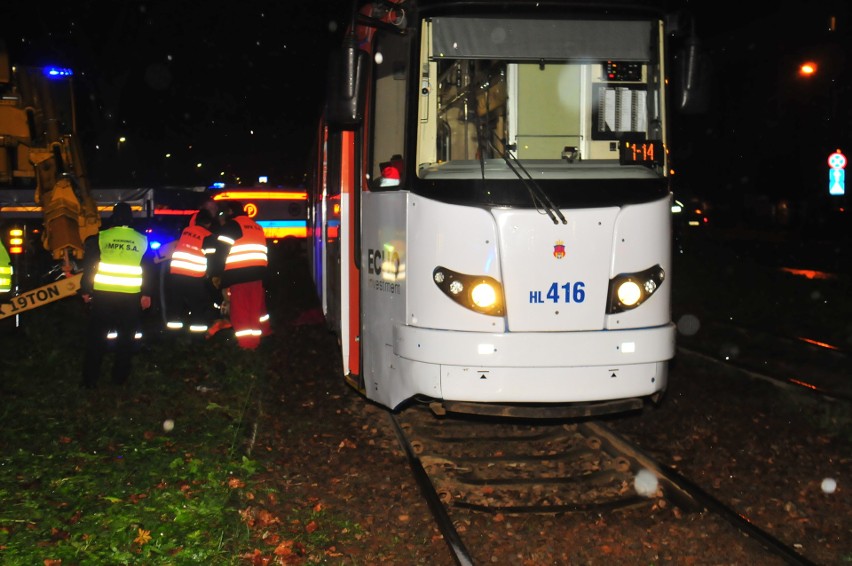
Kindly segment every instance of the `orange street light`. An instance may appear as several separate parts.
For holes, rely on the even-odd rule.
[[[803,77],[810,77],[816,74],[817,70],[817,63],[810,61],[808,61],[801,64],[799,68],[798,74]]]

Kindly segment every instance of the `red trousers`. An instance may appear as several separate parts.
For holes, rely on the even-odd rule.
[[[261,336],[270,333],[269,317],[266,309],[265,294],[262,282],[258,281],[236,284],[229,287],[230,295],[230,319],[239,347],[246,349],[254,349],[259,346]]]

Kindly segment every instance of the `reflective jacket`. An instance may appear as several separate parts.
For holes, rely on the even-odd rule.
[[[262,227],[246,216],[238,216],[233,219],[240,226],[242,233],[240,237],[231,242],[231,246],[225,261],[225,271],[253,267],[267,267],[268,263],[266,240]],[[228,236],[220,235],[219,239],[227,243]]]
[[[267,269],[268,261],[266,239],[261,226],[246,216],[241,215],[233,218],[224,225],[217,236],[217,248],[215,260],[211,261],[212,275],[221,277],[223,287],[228,287],[234,284],[263,279]]]
[[[100,259],[94,277],[93,290],[128,293],[138,293],[142,292],[143,277],[142,260],[147,248],[147,238],[132,228],[125,226],[117,226],[100,232],[98,236],[98,245],[100,253]]]
[[[12,287],[12,277],[13,269],[11,263],[11,259],[5,247],[1,241],[0,244],[0,293],[5,293],[11,291]]]
[[[207,255],[213,252],[213,248],[205,248],[204,240],[212,234],[208,229],[198,225],[190,225],[182,231],[180,238],[171,256],[170,273],[198,278],[204,277],[207,271]]]

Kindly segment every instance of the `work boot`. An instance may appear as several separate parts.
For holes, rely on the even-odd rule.
[[[220,331],[232,327],[230,321],[226,319],[218,319],[210,326],[206,334],[206,336],[208,339],[212,337]]]

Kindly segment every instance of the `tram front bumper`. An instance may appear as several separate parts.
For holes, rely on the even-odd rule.
[[[613,331],[516,333],[496,334],[439,330],[400,326],[394,328],[394,352],[404,364],[403,379],[422,384],[425,374],[433,375],[439,365],[440,397],[446,400],[499,403],[560,403],[589,402],[650,396],[666,388],[668,361],[674,357],[676,326],[672,323],[659,327]],[[431,394],[427,391],[413,391],[412,394]]]

